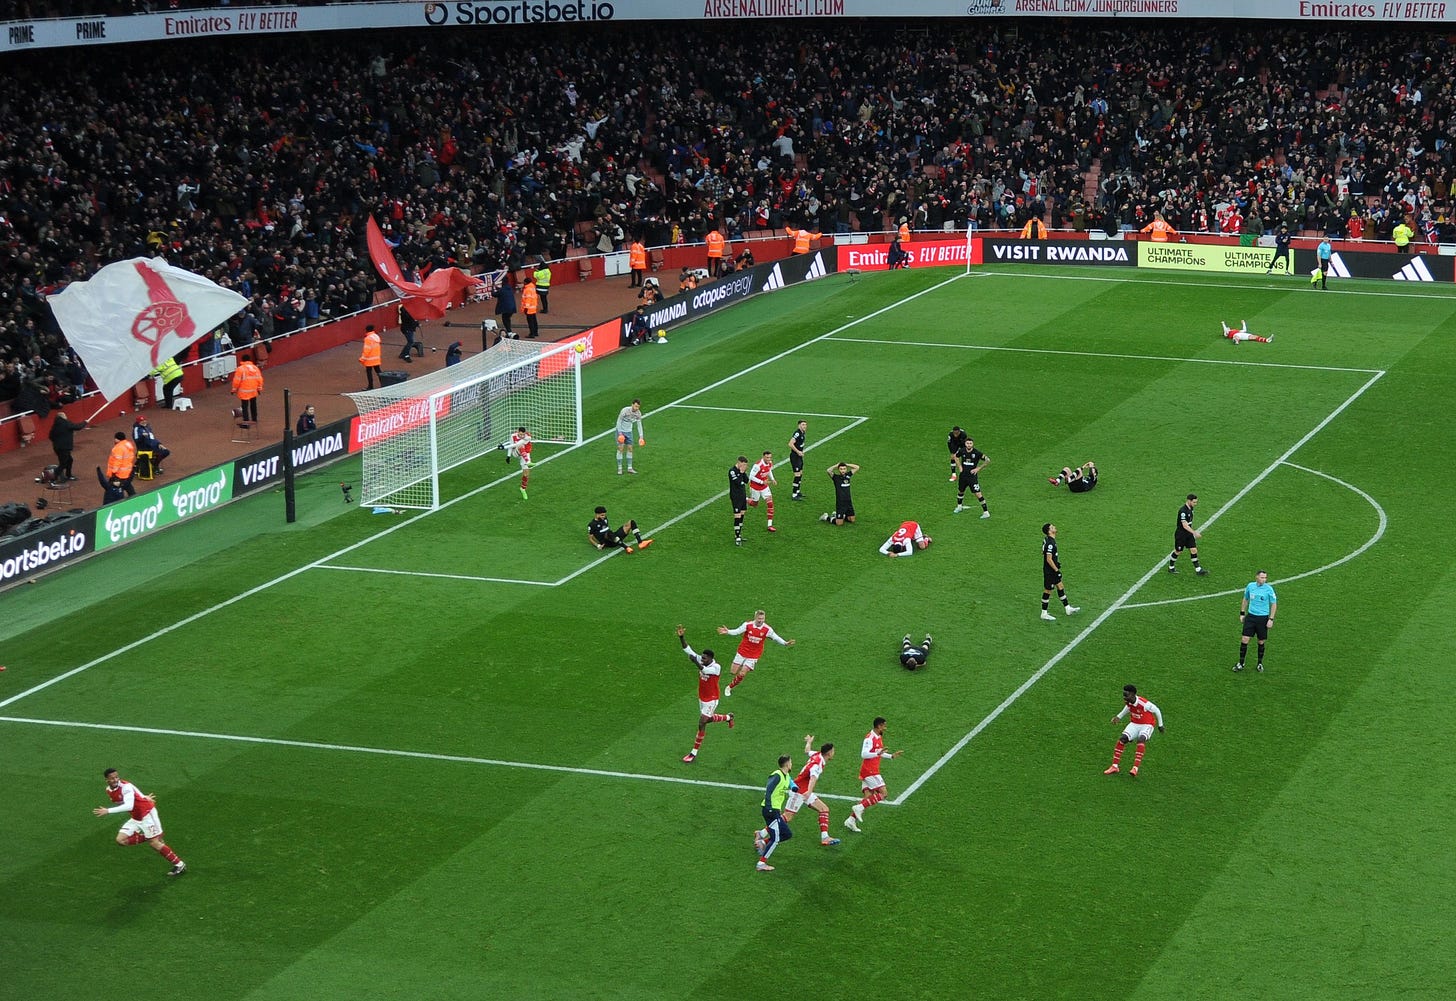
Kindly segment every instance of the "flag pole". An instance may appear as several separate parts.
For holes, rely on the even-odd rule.
[[[102,405],[91,415],[85,419],[84,423],[88,424],[98,416],[113,401],[103,400]]]

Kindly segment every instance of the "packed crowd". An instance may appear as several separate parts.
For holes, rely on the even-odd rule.
[[[794,225],[828,233],[891,228],[1016,227],[1035,215],[1056,228],[1142,228],[1157,210],[1179,231],[1290,228],[1345,236],[1353,215],[1365,237],[1382,237],[1405,215],[1426,238],[1454,238],[1450,206],[1454,54],[1441,35],[1417,32],[1314,33],[1272,25],[1252,39],[1243,26],[1097,27],[1036,22],[899,28],[869,21],[767,35],[758,28],[623,25],[483,33],[303,36],[252,43],[199,42],[25,54],[15,59],[0,121],[0,401],[52,374],[60,390],[83,376],[45,308],[44,294],[113,260],[155,252],[249,296],[249,312],[237,320],[268,337],[369,304],[378,285],[363,245],[364,219],[377,217],[406,268],[499,268],[562,255],[575,242],[610,251],[637,237],[650,246]]]

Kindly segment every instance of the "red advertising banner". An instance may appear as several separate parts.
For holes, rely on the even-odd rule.
[[[429,420],[429,397],[416,397],[403,400],[362,416],[352,425],[349,451],[353,452],[368,444],[427,424]],[[437,399],[437,419],[442,419],[449,414],[451,397],[448,393]]]
[[[963,237],[953,240],[944,240],[912,242],[902,247],[910,255],[911,267],[958,265],[964,266],[967,262],[967,240]],[[863,271],[879,271],[888,270],[889,244],[860,244],[837,246],[838,271],[843,272],[851,269]]]

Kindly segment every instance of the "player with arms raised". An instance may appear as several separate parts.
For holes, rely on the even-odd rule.
[[[782,812],[783,820],[789,823],[803,807],[808,805],[817,811],[822,845],[828,847],[839,845],[841,840],[829,835],[830,812],[828,807],[814,792],[818,781],[828,763],[834,756],[834,744],[825,742],[816,752],[813,747],[814,735],[809,733],[805,739],[805,752],[809,757],[794,781],[795,790],[789,794]],[[761,855],[770,833],[766,827],[755,833],[755,846]]]
[[[774,524],[774,501],[770,486],[777,484],[773,474],[772,452],[764,451],[760,460],[749,471],[749,491],[748,500],[749,506],[756,507],[761,499],[766,502],[767,531],[776,532]]]
[[[705,737],[705,728],[709,723],[726,722],[731,730],[734,725],[734,714],[720,714],[716,712],[720,696],[719,681],[722,667],[716,662],[713,651],[706,649],[700,654],[694,651],[685,639],[685,627],[680,624],[676,628],[676,632],[685,653],[698,671],[698,693],[700,712],[695,742],[692,749],[682,760],[686,763],[693,763]]]
[[[99,817],[119,813],[128,813],[130,817],[117,832],[116,841],[119,845],[128,846],[146,843],[171,864],[168,876],[177,876],[186,872],[187,866],[163,840],[163,831],[155,806],[155,797],[143,793],[132,784],[120,778],[116,769],[108,768],[103,773],[107,784],[106,793],[114,805],[110,807],[95,807],[92,814]]]
[[[725,697],[753,671],[763,651],[765,639],[770,639],[782,646],[794,647],[796,640],[782,638],[766,622],[766,613],[762,608],[754,612],[754,618],[733,629],[723,626],[718,627],[717,632],[721,635],[742,636],[732,664],[733,678],[724,693]]]

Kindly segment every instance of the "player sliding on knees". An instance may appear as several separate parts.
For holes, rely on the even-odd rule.
[[[716,661],[712,650],[706,649],[700,653],[694,651],[685,638],[685,627],[680,624],[676,628],[676,633],[686,655],[698,671],[698,693],[700,712],[695,742],[692,749],[682,760],[686,763],[693,763],[704,740],[706,727],[709,723],[726,722],[731,730],[734,725],[734,714],[720,714],[716,712],[720,696],[719,686],[721,667]]]
[[[721,635],[743,635],[732,663],[732,679],[728,687],[723,693],[725,697],[754,670],[764,648],[764,640],[770,639],[782,646],[794,647],[796,640],[782,638],[766,622],[766,612],[762,609],[757,609],[751,621],[746,621],[738,627],[731,629],[725,626],[719,626],[716,631]]]
[[[1272,343],[1272,335],[1267,337],[1254,334],[1247,330],[1247,321],[1243,321],[1241,328],[1231,328],[1226,324],[1221,324],[1224,338],[1228,339],[1236,343],[1247,341],[1253,341],[1261,343]]]
[[[807,762],[794,780],[795,791],[789,793],[781,815],[785,822],[790,822],[805,805],[817,810],[821,845],[831,847],[840,844],[840,840],[829,835],[830,809],[814,792],[817,782],[828,763],[834,756],[834,743],[825,743],[815,752],[813,748],[814,734],[807,734],[805,740],[805,753],[809,756]],[[770,833],[766,827],[755,832],[754,839],[755,847],[761,856]]]

